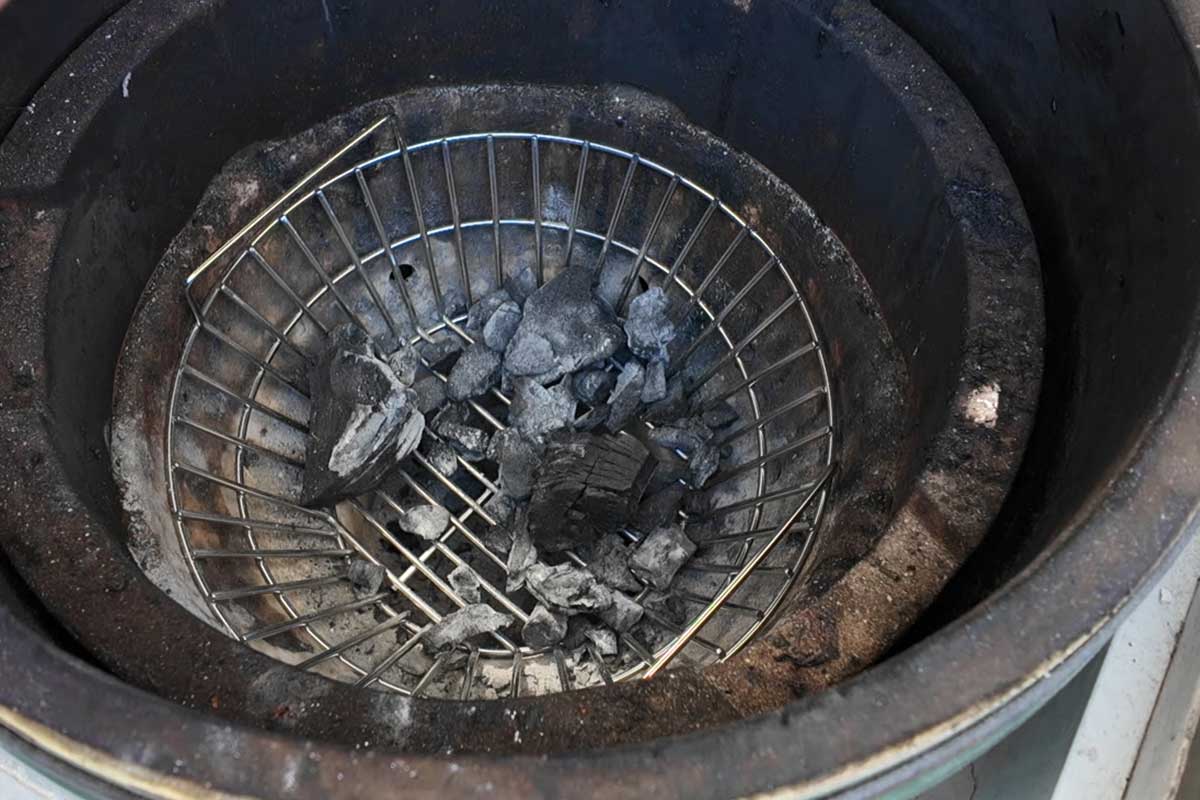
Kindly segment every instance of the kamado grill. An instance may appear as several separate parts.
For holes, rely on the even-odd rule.
[[[1040,168],[1047,113],[1077,132],[1099,130],[1094,116],[1025,107],[1033,77],[1000,40],[965,61],[957,39],[987,36],[960,12],[884,3],[938,58],[866,3],[720,2],[678,6],[450,2],[419,10],[368,3],[305,10],[143,0],[116,12],[58,70],[0,146],[0,240],[15,269],[1,271],[0,439],[14,458],[0,468],[0,545],[11,562],[0,660],[12,684],[0,692],[0,723],[98,792],[114,787],[150,795],[356,796],[367,792],[737,796],[786,788],[804,797],[902,782],[942,753],[973,748],[1069,657],[1074,665],[1168,544],[1125,538],[1102,559],[1061,562],[1105,463],[1113,466],[1173,371],[1132,355],[1136,340],[1178,353],[1194,286],[1123,269],[1121,306],[1081,264],[1104,264],[1098,194],[1054,194],[1068,161]],[[1191,509],[1185,469],[1177,468],[1159,507]],[[1138,160],[1112,164],[1079,132],[1106,188]],[[1190,170],[1150,162],[1136,180],[1180,183]],[[993,86],[986,58],[1004,63],[1015,97]],[[1101,342],[1110,311],[1138,330]],[[1106,381],[1134,361],[1133,385],[1118,393]],[[1186,238],[1191,228],[1168,218],[1157,235]],[[80,714],[108,723],[79,733]],[[1185,242],[1146,251],[1195,252]]]

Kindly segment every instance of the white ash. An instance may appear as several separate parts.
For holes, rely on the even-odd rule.
[[[438,539],[450,525],[450,513],[442,506],[426,504],[411,507],[406,509],[399,515],[398,522],[402,530],[429,541]]]
[[[671,525],[655,529],[635,550],[628,565],[636,576],[648,584],[660,590],[668,588],[680,568],[689,560],[696,550],[696,546],[686,534],[680,525]]]
[[[616,656],[618,652],[618,645],[616,633],[612,630],[604,627],[597,626],[586,631],[585,636],[594,646],[598,654],[603,657],[609,657]]]
[[[525,584],[530,594],[547,606],[570,614],[587,611],[594,612],[609,608],[613,603],[613,592],[596,580],[595,576],[583,569],[567,564],[551,566],[535,562],[525,570]]]
[[[481,586],[478,575],[467,564],[461,564],[449,573],[448,580],[449,584],[459,597],[471,604],[479,603],[481,594]]]
[[[447,393],[451,400],[460,401],[483,395],[498,384],[501,362],[500,355],[483,343],[477,342],[467,348],[451,369],[446,387]]]
[[[669,301],[664,291],[659,287],[653,287],[634,298],[630,305],[628,315],[624,327],[630,350],[644,361],[667,360],[667,346],[675,339],[675,327],[668,315]]]
[[[379,592],[386,577],[386,571],[384,567],[362,559],[354,559],[348,571],[348,578],[355,596],[361,598],[370,596]]]
[[[538,649],[543,649],[551,647],[561,642],[567,632],[567,616],[550,610],[540,602],[534,609],[522,629],[522,639],[528,646]]]
[[[421,639],[426,650],[437,652],[464,643],[472,637],[487,633],[494,633],[514,623],[512,617],[497,611],[487,604],[478,603],[468,605],[446,616],[427,630]]]

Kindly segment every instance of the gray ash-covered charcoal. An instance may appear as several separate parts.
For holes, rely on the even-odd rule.
[[[454,285],[444,292],[442,300],[442,306],[446,315],[450,317],[456,317],[466,312],[468,307],[467,299],[463,291]]]
[[[644,361],[666,360],[668,356],[667,347],[676,336],[675,327],[668,314],[669,301],[664,291],[659,287],[653,287],[634,298],[630,305],[628,315],[624,325],[630,350]]]
[[[618,652],[618,640],[614,631],[606,627],[596,626],[585,631],[585,638],[592,643],[597,653],[603,657],[609,657],[616,656]]]
[[[377,353],[367,334],[356,326],[348,324],[334,329],[330,334],[327,346],[308,375],[312,408],[300,500],[303,505],[327,505],[344,498],[365,493],[377,487],[396,464],[411,453],[420,443],[425,423],[412,390],[398,379],[392,369]]]
[[[703,488],[708,481],[718,469],[720,457],[720,450],[710,444],[705,444],[693,452],[688,464],[688,483],[695,489]]]
[[[632,525],[638,530],[647,532],[652,531],[662,526],[674,523],[682,506],[686,492],[686,488],[676,482],[662,488],[645,498],[639,506]]]
[[[659,426],[652,430],[649,435],[654,442],[662,447],[682,452],[690,458],[692,454],[713,439],[713,432],[707,426],[695,419],[681,419],[669,425]]]
[[[616,384],[616,374],[606,369],[579,370],[573,377],[573,390],[576,397],[579,401],[591,406],[597,406],[606,401]]]
[[[522,629],[522,638],[525,644],[536,649],[543,649],[551,647],[561,642],[566,635],[568,626],[567,615],[550,610],[544,605],[539,603],[534,609]]]
[[[678,524],[657,528],[646,537],[635,550],[629,562],[630,568],[641,580],[660,590],[665,590],[670,584],[678,571],[696,551],[696,546]]]
[[[537,288],[537,279],[535,269],[530,265],[525,265],[513,274],[506,277],[503,283],[504,288],[513,300],[519,304],[524,304],[526,300]]]
[[[505,376],[534,376],[554,374],[557,363],[557,359],[550,341],[536,333],[527,333],[518,338],[514,335],[506,347],[503,362]]]
[[[609,414],[605,424],[608,430],[615,433],[621,430],[636,417],[641,401],[641,394],[644,386],[645,370],[637,361],[631,360],[623,366],[609,400]]]
[[[404,341],[400,346],[387,357],[387,363],[399,381],[408,386],[412,386],[415,382],[418,369],[421,363],[420,355],[416,348]]]
[[[450,513],[442,506],[426,504],[411,507],[404,510],[398,517],[398,523],[402,530],[426,540],[437,540],[446,530],[450,524]]]
[[[448,574],[448,581],[452,589],[464,600],[468,603],[474,604],[480,602],[480,595],[481,585],[477,574],[465,564],[460,564]]]
[[[466,460],[471,461],[479,461],[484,459],[488,451],[490,437],[487,432],[475,427],[458,422],[452,416],[439,419],[435,426],[436,432],[445,439],[450,446]]]
[[[509,301],[497,308],[485,325],[483,331],[483,338],[485,345],[497,353],[503,353],[514,335],[522,319],[521,307],[514,302]]]
[[[465,348],[465,341],[458,336],[449,332],[445,332],[431,340],[424,340],[417,345],[417,349],[426,365],[435,370],[444,370],[451,359],[456,357]]]
[[[534,473],[544,451],[544,445],[531,441],[515,428],[509,428],[495,434],[489,446],[488,457],[498,464],[500,485],[505,495],[514,500],[525,500],[531,495]]]
[[[545,384],[563,375],[602,361],[615,353],[624,340],[621,329],[614,318],[597,303],[592,293],[592,273],[581,267],[569,267],[535,292],[525,301],[522,320],[506,351],[505,369],[515,375],[533,377]],[[523,342],[533,337],[544,339],[550,344],[555,360],[548,370],[536,373],[525,370],[530,366],[514,362],[511,357],[527,346]]]
[[[481,634],[494,633],[513,623],[513,617],[497,611],[487,604],[469,604],[456,611],[447,615],[428,629],[421,638],[424,646],[427,650],[438,652],[464,643],[471,638]]]
[[[451,369],[448,377],[447,394],[453,401],[459,401],[480,396],[499,384],[500,357],[497,353],[482,342],[476,342],[467,348]]]
[[[456,452],[450,445],[427,434],[422,443],[420,450],[430,464],[439,474],[449,477],[457,470],[458,464]]]
[[[412,387],[416,397],[417,408],[426,416],[432,415],[446,404],[447,398],[445,383],[437,375],[427,375],[418,379]]]
[[[700,416],[701,422],[711,429],[718,429],[727,427],[739,419],[739,414],[729,402],[722,400],[703,411]]]
[[[654,360],[645,369],[644,381],[641,393],[641,402],[647,404],[658,402],[667,396],[667,383],[665,362],[658,360]]]
[[[487,322],[499,307],[505,303],[513,300],[507,289],[500,289],[490,293],[479,300],[470,308],[465,328],[474,335],[482,332]]]
[[[362,559],[355,559],[351,564],[348,571],[348,577],[352,590],[356,597],[363,598],[373,595],[379,592],[386,577],[386,571],[384,567]]]
[[[516,510],[516,502],[502,493],[498,493],[491,496],[483,505],[484,511],[501,526],[506,526]],[[506,553],[508,549],[506,545],[503,549]]]
[[[528,567],[525,572],[525,585],[529,592],[541,603],[555,610],[571,614],[586,612],[599,612],[610,607],[614,600],[614,593],[600,582],[589,571],[567,564],[548,566],[539,562]]]
[[[510,592],[515,591],[524,584],[527,570],[536,563],[538,555],[537,550],[533,543],[527,524],[527,510],[523,507],[519,507],[514,514],[511,523],[512,539],[511,548],[508,553],[506,568],[507,575],[506,584],[506,590]]]
[[[632,592],[638,591],[642,586],[629,569],[628,564],[632,551],[619,534],[608,534],[600,538],[592,547],[587,568],[602,582],[612,588]]]
[[[667,380],[666,392],[662,399],[652,403],[646,408],[643,416],[647,421],[657,424],[667,424],[687,415],[689,408],[689,404],[685,389],[685,382],[682,376],[678,374]]]
[[[584,433],[560,433],[551,438],[536,472],[529,507],[529,526],[535,542],[545,552],[556,552],[594,541],[603,534],[617,530],[631,518],[654,468],[654,463],[644,445],[630,436],[597,435]]]
[[[644,615],[644,610],[641,605],[623,593],[615,590],[612,594],[612,603],[606,608],[599,611],[597,615],[603,623],[618,632],[623,633],[628,631],[641,620]]]
[[[514,381],[514,392],[509,410],[510,421],[525,437],[535,437],[569,427],[573,424],[577,404],[567,379],[555,386],[547,388],[528,378],[519,378]]]

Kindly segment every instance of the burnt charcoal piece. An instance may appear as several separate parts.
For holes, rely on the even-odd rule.
[[[575,420],[574,425],[576,430],[584,432],[597,432],[604,427],[609,415],[609,408],[606,404],[594,408],[588,412],[582,417]]]
[[[397,378],[389,365],[378,356],[367,334],[356,326],[347,324],[334,329],[330,334],[328,345],[308,377],[312,410],[300,501],[305,505],[325,505],[375,489],[395,465],[410,454],[420,442],[425,423],[424,417],[417,408],[415,394]]]
[[[630,350],[644,361],[667,360],[667,347],[676,336],[675,327],[667,314],[669,301],[664,291],[659,287],[653,287],[634,298],[630,305],[628,315],[624,327]]]
[[[612,592],[612,603],[609,607],[598,612],[597,616],[608,626],[618,632],[623,633],[628,631],[641,620],[644,614],[644,610],[642,606],[621,592]]]
[[[477,342],[466,349],[450,371],[446,388],[448,396],[456,402],[482,395],[499,383],[500,356],[483,343]]]
[[[499,307],[505,303],[513,300],[507,289],[500,289],[490,293],[479,300],[469,310],[465,328],[474,335],[482,332],[487,322]]]
[[[516,510],[516,504],[513,500],[502,493],[493,494],[483,505],[483,509],[501,526],[506,526],[513,516]],[[503,550],[508,551],[507,543]],[[507,540],[509,536],[503,537]]]
[[[643,581],[660,590],[665,590],[669,585],[678,571],[696,551],[696,546],[686,535],[679,524],[657,528],[638,546],[630,560],[630,569]]]
[[[699,421],[692,419],[678,420],[672,424],[660,426],[651,431],[649,435],[654,442],[662,447],[681,452],[689,457],[712,439],[713,433],[709,428]]]
[[[478,577],[474,571],[463,563],[450,572],[448,576],[448,581],[452,589],[464,600],[471,604],[479,603],[481,585]]]
[[[688,399],[686,395],[684,381],[681,375],[676,375],[668,380],[664,397],[656,402],[652,403],[646,410],[644,416],[647,421],[657,424],[663,424],[671,422],[685,416],[688,412]]]
[[[565,649],[572,651],[583,646],[586,640],[586,633],[598,624],[587,615],[579,614],[567,617],[567,632],[560,645]]]
[[[498,353],[503,353],[514,335],[522,319],[522,310],[515,302],[510,301],[501,305],[492,315],[485,325],[483,332],[483,339],[487,347]]]
[[[527,440],[517,429],[510,428],[494,434],[488,452],[488,457],[498,463],[500,484],[505,495],[515,500],[525,500],[531,495],[533,476],[545,447]]]
[[[512,522],[512,531],[513,537],[506,566],[507,575],[506,590],[510,592],[515,591],[524,584],[527,570],[536,563],[538,554],[529,532],[527,522],[527,512],[525,508],[518,508],[514,515]]]
[[[615,433],[619,431],[635,418],[640,405],[645,376],[645,370],[638,362],[631,360],[621,370],[609,401],[609,414],[605,424],[608,430]]]
[[[640,398],[642,403],[651,404],[664,399],[667,395],[667,384],[665,364],[661,359],[652,362],[646,367],[643,385]]]
[[[430,541],[438,539],[450,525],[450,514],[445,508],[435,505],[419,505],[407,509],[398,516],[398,523],[403,531]]]
[[[533,294],[537,288],[537,281],[536,274],[532,266],[526,265],[513,275],[506,277],[504,281],[504,288],[515,302],[523,305],[529,296]]]
[[[726,427],[738,420],[739,414],[728,401],[721,401],[701,413],[700,418],[702,423],[711,429],[718,429]]]
[[[681,507],[687,490],[678,483],[672,483],[645,498],[639,506],[632,526],[638,530],[648,532],[665,525],[674,523]]]
[[[469,638],[482,634],[496,632],[513,623],[512,616],[498,612],[488,605],[480,603],[468,605],[446,616],[427,630],[422,637],[422,642],[427,650],[438,652],[466,642]]]
[[[451,287],[443,293],[442,306],[444,311],[447,316],[454,317],[462,314],[467,311],[468,305],[465,295],[458,287]]]
[[[589,571],[567,564],[551,566],[535,562],[525,572],[525,584],[528,591],[541,603],[552,609],[569,614],[601,611],[610,607],[614,600],[614,593],[601,583]]]
[[[568,626],[566,615],[552,611],[545,606],[539,603],[534,609],[522,629],[522,638],[527,646],[537,649],[543,649],[551,647],[562,641],[566,635]]]
[[[503,363],[506,376],[533,376],[553,374],[558,363],[551,343],[539,334],[528,333],[518,338],[514,335],[506,347]]]
[[[424,439],[420,450],[432,467],[439,473],[445,476],[450,476],[456,471],[458,464],[456,452],[449,444],[427,435]]]
[[[576,397],[579,401],[591,406],[597,406],[606,401],[616,383],[616,375],[609,370],[601,369],[579,371],[573,375],[573,390]]]
[[[535,473],[532,496],[529,505],[529,526],[534,540],[545,552],[556,552],[594,541],[603,534],[617,530],[628,522],[654,469],[654,463],[644,445],[632,437],[572,433],[553,436]]]
[[[597,653],[602,657],[609,657],[616,656],[618,652],[617,636],[613,630],[605,627],[598,626],[586,630],[584,635],[594,646]]]
[[[467,461],[479,461],[485,459],[489,446],[489,435],[483,430],[456,421],[450,416],[439,420],[435,425],[436,432],[444,437],[448,444]]]
[[[687,603],[677,596],[667,593],[651,591],[641,600],[646,611],[664,619],[672,624],[682,626],[687,620]]]
[[[632,549],[627,546],[619,534],[607,534],[594,544],[587,567],[600,581],[612,588],[632,592],[640,591],[641,585],[629,569],[628,564]]]
[[[426,340],[417,345],[417,349],[425,363],[433,370],[443,372],[448,370],[452,362],[464,348],[465,343],[458,335],[447,334],[430,341]]]
[[[407,386],[412,386],[416,379],[417,372],[421,362],[420,355],[414,347],[406,342],[388,356],[387,361],[389,366],[399,381]]]
[[[361,559],[354,559],[348,571],[348,577],[352,590],[356,597],[363,598],[373,595],[379,592],[386,577],[386,571],[384,567]]]
[[[620,326],[594,299],[591,286],[592,272],[580,267],[568,267],[562,273],[529,296],[524,305],[524,316],[506,352],[505,368],[514,374],[532,377],[545,384],[565,374],[602,361],[615,353],[624,340]],[[547,371],[539,372],[524,371],[535,366],[513,363],[510,355],[521,351],[530,337],[540,337],[550,344],[555,361]]]
[[[428,375],[417,380],[413,386],[413,390],[416,395],[417,408],[425,415],[431,415],[446,404],[447,398],[445,384],[438,376]]]
[[[705,444],[693,453],[688,463],[688,482],[695,489],[701,489],[718,469],[720,457],[720,452],[718,448]]]
[[[545,388],[529,378],[517,378],[514,383],[514,392],[509,411],[512,424],[526,437],[536,437],[571,426],[574,420],[576,403],[567,380],[551,388]]]

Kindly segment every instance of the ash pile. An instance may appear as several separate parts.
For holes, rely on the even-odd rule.
[[[727,402],[701,409],[692,404],[683,370],[672,370],[671,351],[678,351],[676,310],[660,287],[648,288],[632,299],[623,320],[595,293],[592,271],[570,266],[540,288],[528,268],[473,304],[451,292],[442,301],[448,328],[390,349],[350,324],[334,330],[309,379],[313,406],[301,497],[308,506],[331,506],[346,498],[362,498],[385,523],[393,546],[374,565],[364,562],[351,572],[356,589],[371,595],[411,565],[395,554],[397,542],[412,554],[435,547],[448,556],[442,592],[430,591],[442,617],[419,634],[425,657],[455,660],[473,646],[518,641],[534,651],[563,650],[573,662],[616,659],[639,640],[655,647],[686,622],[684,604],[671,593],[678,574],[697,549],[681,522],[721,465],[720,432],[739,419]],[[659,626],[642,632],[651,618]]]

